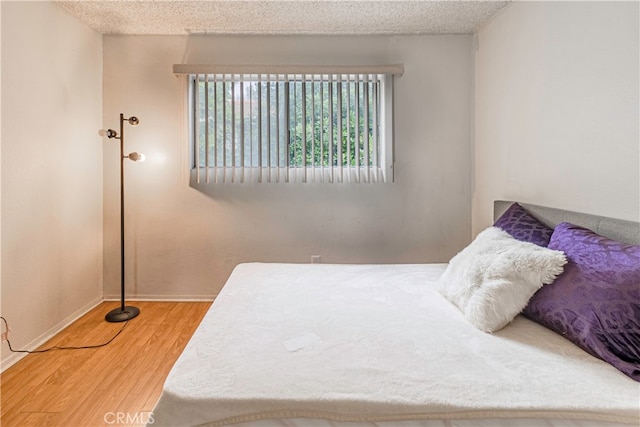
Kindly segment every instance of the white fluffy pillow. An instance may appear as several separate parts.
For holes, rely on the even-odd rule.
[[[480,233],[472,243],[452,258],[447,268],[439,280],[439,292],[460,309],[466,318],[479,329],[488,332],[494,332],[506,326],[526,305],[535,292],[545,284],[551,284],[562,271],[567,260],[563,252],[549,249],[531,243],[518,241],[506,232],[496,227],[490,227]]]

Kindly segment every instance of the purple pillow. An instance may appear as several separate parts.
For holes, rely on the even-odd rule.
[[[548,227],[535,218],[518,203],[513,203],[499,218],[494,225],[504,230],[516,239],[521,241],[533,243],[543,247],[547,247],[554,229]]]
[[[564,336],[591,354],[607,362],[636,381],[640,381],[640,245],[630,245],[606,238],[589,230],[569,223],[564,222],[556,226],[548,248],[565,252],[568,262],[564,267],[564,272],[552,284],[543,286],[531,299],[522,314]]]

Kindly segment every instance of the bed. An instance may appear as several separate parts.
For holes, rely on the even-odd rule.
[[[590,354],[560,334],[520,314],[490,334],[472,325],[466,315],[443,295],[439,283],[451,264],[340,265],[247,263],[237,266],[168,376],[160,398],[150,418],[149,425],[255,426],[337,427],[534,426],[636,426],[640,424],[640,383],[605,361]],[[640,226],[636,223],[523,204],[521,206],[550,228],[569,221],[628,244],[640,244]],[[513,203],[502,200],[494,204],[496,218],[501,219]],[[631,331],[640,339],[640,329]]]

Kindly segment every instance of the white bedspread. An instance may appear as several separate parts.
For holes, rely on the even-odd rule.
[[[435,291],[433,283],[445,268],[445,264],[392,265],[257,264],[239,264],[168,376],[160,399],[153,413],[154,425],[224,425],[271,418],[322,418],[340,421],[377,421],[426,419],[511,418],[565,418],[640,424],[640,385],[610,366],[591,356],[562,337],[522,317],[495,334],[487,334],[473,328],[453,306]]]

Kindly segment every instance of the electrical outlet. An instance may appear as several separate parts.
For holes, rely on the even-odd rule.
[[[321,256],[319,255],[311,255],[311,263],[321,263]]]

